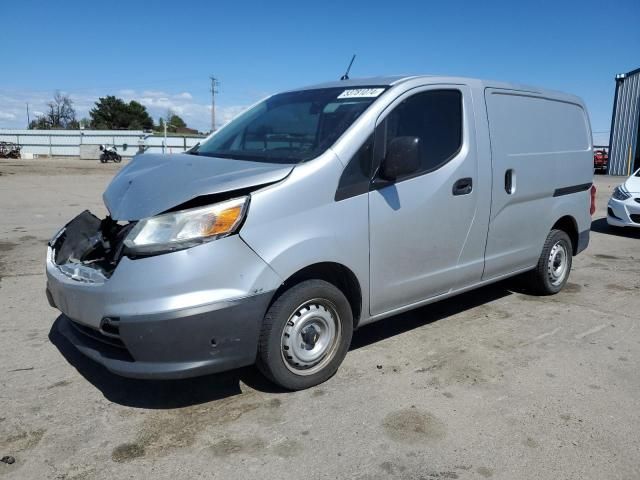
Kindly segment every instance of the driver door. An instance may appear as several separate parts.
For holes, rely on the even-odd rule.
[[[390,182],[373,179],[378,187],[369,192],[370,225],[370,314],[375,316],[449,292],[453,288],[479,281],[482,275],[487,226],[487,219],[476,219],[476,213],[480,190],[477,185],[478,169],[473,122],[473,109],[468,88],[464,86],[438,86],[417,88],[399,97],[379,119],[376,126],[374,166],[384,161],[387,147],[394,138],[402,136],[418,138],[422,146],[419,170]]]

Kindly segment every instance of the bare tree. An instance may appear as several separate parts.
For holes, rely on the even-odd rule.
[[[60,91],[56,91],[53,100],[47,104],[48,112],[32,121],[28,127],[40,129],[75,129],[79,128],[79,124],[76,118],[76,114],[72,101],[68,95],[63,95]]]

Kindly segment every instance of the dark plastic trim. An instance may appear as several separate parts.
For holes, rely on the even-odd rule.
[[[565,187],[559,188],[554,191],[553,197],[557,197],[585,191],[592,187],[592,183],[586,183],[582,184]]]
[[[225,371],[253,364],[256,358],[258,341],[262,320],[274,292],[265,292],[253,296],[170,312],[119,318],[120,337],[126,349],[117,349],[77,331],[72,325],[72,321],[63,315],[60,319],[59,332],[82,353],[115,374],[132,378],[161,379],[178,379]]]
[[[579,233],[577,246],[576,248],[575,255],[579,254],[580,253],[586,249],[589,243],[590,235],[590,230],[586,230]]]

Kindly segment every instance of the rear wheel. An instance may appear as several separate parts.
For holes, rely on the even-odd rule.
[[[569,276],[572,264],[572,243],[567,233],[561,230],[553,229],[548,235],[537,264],[536,268],[530,272],[527,279],[528,286],[536,293],[540,295],[549,295],[557,293],[563,288],[567,281]]]
[[[292,287],[280,295],[269,309],[265,317],[260,338],[257,366],[273,382],[289,390],[300,390],[314,386],[325,381],[334,374],[345,357],[351,341],[353,329],[353,320],[350,305],[346,297],[337,287],[323,280],[307,280]]]

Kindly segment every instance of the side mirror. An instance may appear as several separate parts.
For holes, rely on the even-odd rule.
[[[388,146],[386,156],[382,163],[380,171],[380,176],[386,180],[394,180],[399,177],[411,174],[417,171],[420,167],[421,147],[421,142],[419,137],[402,136],[392,139]]]

